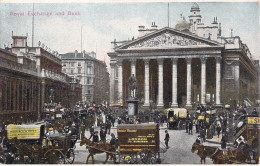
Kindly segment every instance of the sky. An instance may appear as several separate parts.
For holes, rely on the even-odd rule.
[[[81,51],[81,27],[82,29],[82,49],[88,52],[93,51],[97,53],[97,59],[106,61],[109,66],[109,58],[106,52],[112,52],[111,43],[115,38],[117,41],[131,39],[138,36],[138,26],[143,25],[149,28],[154,20],[159,29],[163,28],[167,26],[167,9],[168,3],[164,2],[152,2],[146,3],[142,2],[114,3],[106,3],[103,2],[99,3],[34,3],[34,12],[45,13],[41,15],[34,16],[34,47],[40,41],[53,50],[58,51],[60,54],[69,52]],[[260,50],[258,47],[260,42],[259,23],[259,4],[256,2],[239,2],[235,3],[221,2],[198,2],[201,11],[202,21],[205,25],[210,25],[214,18],[217,17],[222,26],[222,35],[228,37],[231,33],[231,29],[233,29],[233,36],[240,36],[241,40],[248,45],[248,46],[255,59],[260,59]],[[13,31],[14,35],[26,35],[28,32],[28,45],[32,46],[32,17],[30,14],[33,10],[33,3],[0,3],[0,47],[3,48],[4,44],[10,46],[12,42],[11,36]],[[174,27],[180,18],[181,13],[187,20],[190,13],[190,8],[194,2],[169,2],[170,23],[170,27]],[[74,13],[77,15],[69,15],[69,11]]]

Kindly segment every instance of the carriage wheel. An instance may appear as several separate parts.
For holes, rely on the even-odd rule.
[[[45,156],[47,164],[65,164],[65,158],[62,152],[58,150],[54,150],[56,149],[48,151],[45,153]]]
[[[152,151],[149,149],[143,149],[138,153],[140,156],[141,162],[144,164],[155,164],[156,162],[156,156],[153,151]]]
[[[33,164],[34,163],[34,159],[30,156],[25,160],[25,164]]]
[[[73,164],[75,157],[74,150],[73,149],[69,149],[69,150],[66,155],[66,163]]]

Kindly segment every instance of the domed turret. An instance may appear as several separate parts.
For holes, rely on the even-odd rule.
[[[201,25],[201,18],[199,5],[197,3],[193,3],[193,4],[190,11],[189,21],[191,25],[190,27],[190,31],[193,33],[195,33],[197,29],[197,27],[200,23]]]
[[[187,22],[184,16],[183,18],[181,15],[181,20],[179,21],[178,22],[175,26],[175,29],[181,31],[187,31],[188,30],[189,32],[190,25],[191,24]]]
[[[191,8],[191,10],[200,10],[199,6],[196,2],[194,3],[193,4]]]

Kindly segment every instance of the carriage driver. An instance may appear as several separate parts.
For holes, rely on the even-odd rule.
[[[99,142],[98,131],[95,131],[94,134],[91,135],[89,139],[91,139],[93,136],[92,142],[94,143],[98,143]]]
[[[199,144],[201,144],[202,140],[201,142],[201,138],[199,134],[195,142]]]
[[[111,136],[110,145],[114,147],[116,146],[117,140],[114,134],[115,133],[111,133]]]

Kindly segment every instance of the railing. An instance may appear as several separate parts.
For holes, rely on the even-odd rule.
[[[42,69],[41,72],[41,77],[52,78],[50,79],[56,80],[67,83],[70,83],[79,84],[79,80],[78,80],[74,78],[72,78],[65,74],[58,74],[48,70],[44,69]]]
[[[50,78],[54,80],[63,81],[61,82],[66,82],[66,77],[61,75],[45,69],[42,69],[41,72],[41,77],[45,77]]]

